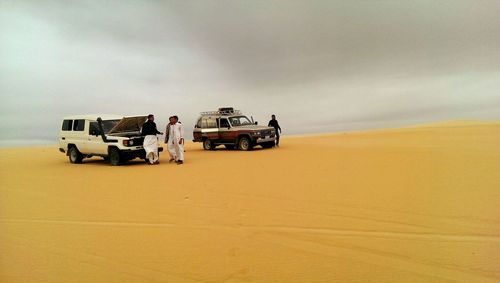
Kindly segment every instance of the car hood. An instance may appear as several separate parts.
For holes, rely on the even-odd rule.
[[[246,125],[242,126],[238,126],[238,128],[244,128],[246,129],[259,131],[260,130],[266,130],[273,129],[275,128],[265,126],[255,125]]]
[[[119,123],[112,128],[108,133],[109,134],[117,133],[134,132],[140,131],[141,128],[147,118],[147,116],[135,116],[133,117],[125,117],[121,119]]]

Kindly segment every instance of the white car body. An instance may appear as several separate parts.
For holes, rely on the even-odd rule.
[[[141,136],[140,130],[143,124],[147,119],[147,115],[132,116],[126,117],[115,115],[94,114],[92,115],[79,115],[64,117],[61,129],[59,135],[59,147],[60,151],[68,155],[71,163],[80,163],[83,158],[95,156],[101,156],[110,160],[113,165],[117,165],[123,162],[137,157],[144,158],[145,153],[142,144],[144,137]],[[119,154],[119,160],[111,160],[110,155],[112,151],[117,151]],[[71,147],[76,148],[77,152],[72,152]],[[100,126],[98,121],[99,117],[101,119]],[[105,133],[100,133],[102,129]],[[158,151],[162,151],[161,146]]]

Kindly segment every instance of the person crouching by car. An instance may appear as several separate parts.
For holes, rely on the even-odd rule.
[[[146,157],[149,161],[150,164],[159,164],[158,143],[158,139],[156,135],[162,133],[157,130],[157,127],[154,121],[154,115],[148,114],[148,119],[143,125],[141,131],[141,135],[145,136],[143,144],[143,147],[146,153]]]

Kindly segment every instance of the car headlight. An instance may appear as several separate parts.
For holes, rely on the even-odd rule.
[[[260,132],[252,132],[252,135],[259,136],[260,134]]]
[[[132,140],[130,140],[129,143],[130,146],[133,146],[134,145],[134,141]]]

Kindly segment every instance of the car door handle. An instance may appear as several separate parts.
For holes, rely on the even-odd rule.
[[[62,140],[65,140],[65,137],[62,137]]]

